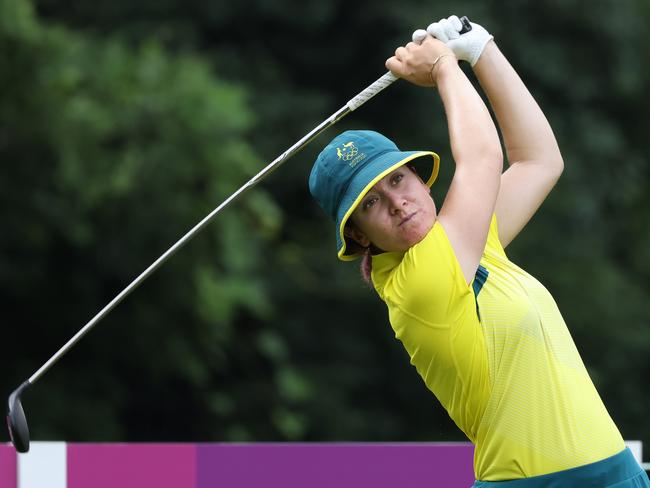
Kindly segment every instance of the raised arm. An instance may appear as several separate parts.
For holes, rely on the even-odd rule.
[[[499,224],[499,236],[503,247],[507,246],[519,233],[535,213],[557,182],[563,170],[563,160],[553,132],[544,114],[518,75],[494,42],[489,41],[474,68],[475,73],[491,104],[503,136],[509,167],[502,176],[500,189],[495,210]]]
[[[456,57],[443,43],[429,36],[420,45],[413,43],[397,50],[395,56],[386,61],[386,65],[395,75],[422,86],[437,86],[446,111],[451,147],[456,167],[451,185],[437,219],[444,227],[468,284],[473,279],[484,249],[490,222],[498,194],[503,161],[503,157],[496,127],[483,101],[458,65]]]
[[[520,78],[493,41],[491,35],[480,25],[472,23],[472,30],[461,35],[462,24],[456,15],[429,25],[427,31],[419,30],[414,33],[414,40],[422,39],[427,32],[443,42],[461,59],[470,63],[491,104],[503,136],[509,167],[503,175],[495,209],[499,223],[499,236],[504,248],[515,238],[534,214],[554,186],[563,170],[563,161],[555,137],[545,116]]]

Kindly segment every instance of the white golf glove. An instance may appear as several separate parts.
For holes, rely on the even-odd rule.
[[[471,22],[472,30],[461,35],[460,32],[463,27],[462,23],[457,16],[453,15],[446,19],[442,19],[429,25],[426,31],[422,29],[416,30],[413,34],[413,42],[420,44],[428,34],[445,43],[454,53],[458,59],[468,61],[473,68],[480,57],[486,45],[493,37],[481,26]]]

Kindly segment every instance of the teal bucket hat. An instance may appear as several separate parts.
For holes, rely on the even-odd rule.
[[[439,156],[431,151],[402,151],[389,139],[377,132],[365,130],[351,130],[339,134],[321,151],[312,169],[309,180],[309,186],[311,194],[323,209],[336,222],[336,241],[338,258],[347,261],[355,259],[359,255],[350,251],[343,233],[347,221],[367,192],[386,175],[403,164],[413,161],[419,174],[427,185],[431,186],[438,175],[439,163]]]

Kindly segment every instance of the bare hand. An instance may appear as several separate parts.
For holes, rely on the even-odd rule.
[[[455,55],[444,43],[428,35],[420,45],[410,41],[406,46],[397,48],[393,57],[389,58],[386,62],[386,67],[395,75],[419,86],[430,87],[435,86],[439,65],[450,61],[457,62]]]

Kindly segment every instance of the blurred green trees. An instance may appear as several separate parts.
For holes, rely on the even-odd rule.
[[[260,160],[242,135],[254,120],[242,89],[216,79],[203,61],[192,53],[169,55],[155,39],[130,45],[120,40],[85,37],[62,28],[38,24],[27,2],[4,2],[1,50],[3,88],[1,116],[3,166],[0,193],[3,229],[1,279],[7,332],[12,338],[11,376],[24,375],[47,356],[178,238],[260,166]],[[69,376],[53,374],[26,403],[32,407],[35,436],[62,435],[84,437],[91,423],[94,436],[127,437],[130,415],[147,423],[148,402],[153,398],[163,401],[158,413],[172,412],[183,399],[156,398],[159,381],[176,381],[198,398],[213,390],[212,374],[226,360],[233,327],[242,313],[259,320],[269,315],[271,308],[264,282],[255,270],[262,266],[260,250],[281,226],[281,215],[269,195],[258,189],[176,257],[129,302],[117,309],[88,342],[68,359]],[[186,426],[190,436],[203,433],[200,418]],[[107,401],[92,400],[93,390],[110,392]],[[176,392],[168,385],[170,398]]]
[[[625,437],[650,441],[647,378],[650,374],[650,218],[649,183],[650,76],[643,66],[650,53],[650,9],[644,0],[577,2],[513,0],[498,2],[328,2],[298,4],[286,1],[200,2],[0,0],[0,295],[5,343],[2,391],[9,393],[151,262],[241,184],[382,73],[384,60],[419,27],[455,11],[487,26],[528,85],[553,125],[567,164],[562,181],[523,234],[508,248],[509,256],[544,282],[555,296],[603,398]],[[336,262],[332,226],[307,194],[307,176],[315,155],[330,138],[345,128],[370,128],[386,133],[406,149],[435,149],[442,155],[442,177],[433,194],[440,204],[452,172],[442,108],[433,92],[398,83],[325,134],[221,215],[113,312],[24,399],[34,437],[79,440],[462,440],[462,436],[420,381],[389,327],[383,304],[359,279],[355,266]]]

